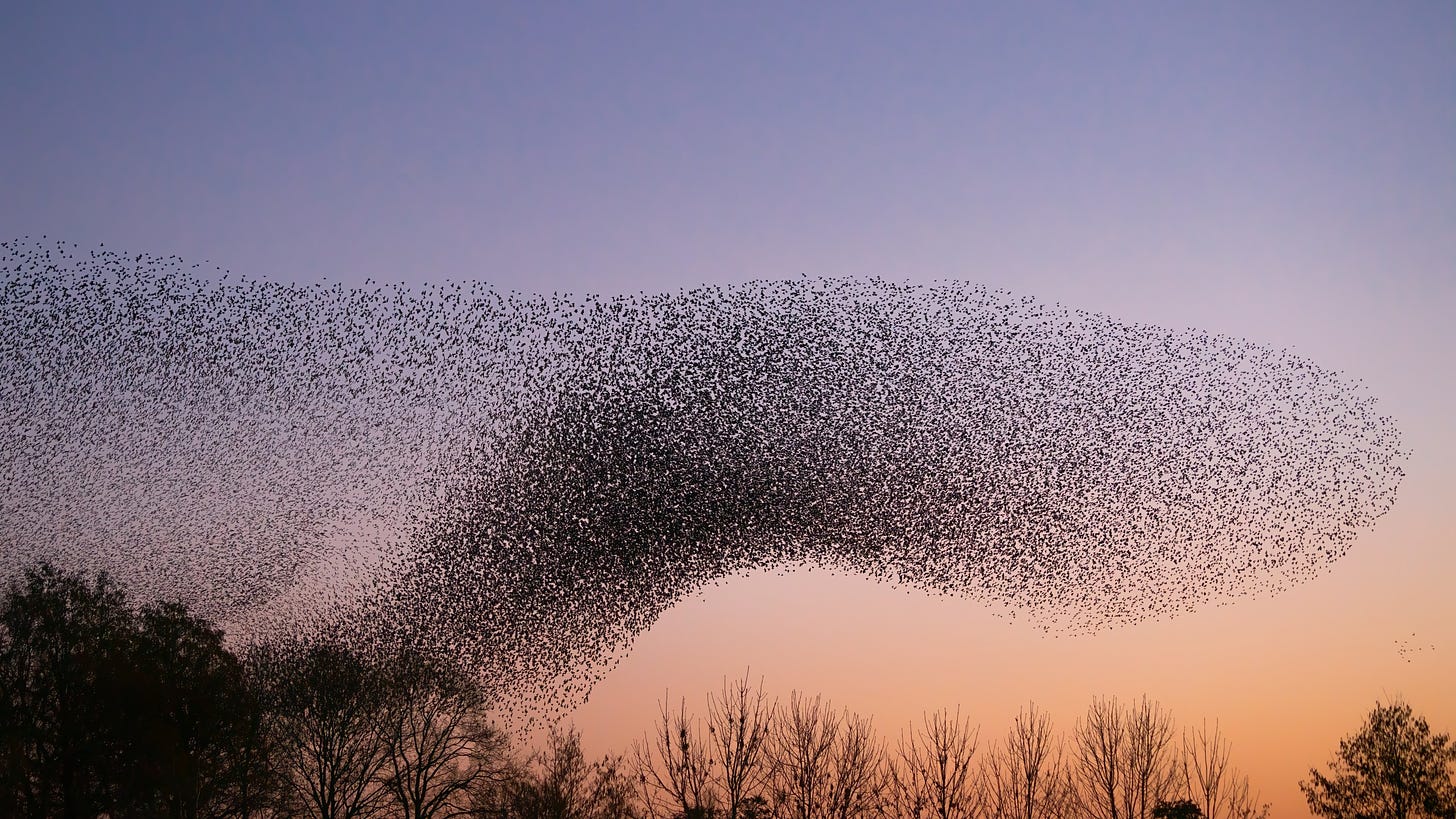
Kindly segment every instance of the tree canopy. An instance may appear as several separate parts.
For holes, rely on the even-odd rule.
[[[1456,763],[1456,749],[1448,734],[1433,734],[1426,720],[1415,714],[1409,704],[1398,701],[1387,705],[1377,703],[1359,732],[1341,740],[1328,774],[1312,768],[1310,780],[1300,783],[1313,813],[1334,819],[1451,819],[1456,816],[1456,784],[1451,767]]]
[[[224,648],[221,633],[176,604],[151,604],[133,610],[122,591],[103,574],[91,581],[41,563],[10,584],[0,604],[0,762],[0,814],[23,816],[156,816],[245,815],[249,805],[238,803],[261,760],[246,753],[245,738],[257,714],[238,660]]]

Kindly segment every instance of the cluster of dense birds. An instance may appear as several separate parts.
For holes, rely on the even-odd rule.
[[[145,596],[181,597],[203,614],[250,629],[320,627],[362,643],[403,640],[451,655],[542,701],[571,701],[676,599],[729,575],[785,565],[829,566],[936,593],[969,596],[1027,613],[1048,629],[1088,631],[1277,590],[1321,572],[1394,503],[1403,457],[1396,428],[1359,384],[1290,353],[1207,333],[1135,325],[955,281],[919,286],[875,280],[803,279],[619,296],[521,295],[479,284],[330,286],[233,279],[179,260],[28,239],[0,244],[0,569],[44,557],[76,568],[107,569]]]

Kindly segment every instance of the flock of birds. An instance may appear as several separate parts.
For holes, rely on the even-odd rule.
[[[1415,641],[1416,633],[1412,632],[1409,638],[1400,638],[1395,641],[1396,649],[1398,656],[1407,663],[1413,663],[1417,656],[1427,651],[1434,651],[1435,643],[1428,643],[1420,644]]]
[[[481,283],[347,287],[235,279],[181,260],[29,238],[0,245],[0,575],[39,559],[110,572],[141,597],[179,598],[243,639],[312,630],[365,646],[409,644],[454,658],[489,677],[527,710],[573,703],[676,600],[733,575],[788,565],[824,566],[1021,611],[1050,631],[1093,631],[1281,589],[1325,571],[1394,501],[1404,456],[1396,428],[1359,384],[1287,352],[1209,333],[1137,325],[958,282],[913,285],[874,280],[802,279],[618,296],[505,294]]]

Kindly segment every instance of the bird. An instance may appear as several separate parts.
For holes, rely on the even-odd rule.
[[[721,580],[756,570],[818,565],[933,595],[975,598],[1055,635],[1097,632],[1275,593],[1328,571],[1393,506],[1406,455],[1398,428],[1363,384],[1286,350],[1194,329],[1162,329],[953,279],[917,284],[880,279],[811,276],[619,294],[517,293],[473,279],[424,285],[262,281],[175,256],[88,248],[44,238],[0,241],[0,532],[28,534],[0,555],[0,575],[36,559],[109,571],[143,598],[179,597],[242,642],[304,636],[383,653],[411,645],[489,679],[523,719],[583,702],[609,665],[674,604]]]

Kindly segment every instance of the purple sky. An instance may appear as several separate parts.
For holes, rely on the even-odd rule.
[[[914,600],[823,576],[745,580],[671,612],[578,717],[609,745],[649,723],[664,684],[695,696],[751,663],[782,690],[798,684],[878,713],[891,733],[904,716],[956,697],[998,735],[1028,695],[1050,703],[1064,728],[1093,694],[1150,692],[1188,719],[1222,716],[1278,815],[1305,812],[1293,781],[1324,758],[1378,696],[1403,692],[1441,728],[1454,729],[1456,529],[1456,445],[1449,427],[1456,403],[1456,4],[1431,3],[773,4],[298,4],[17,3],[0,13],[0,236],[37,235],[217,263],[243,275],[288,281],[485,279],[507,289],[627,292],[806,274],[966,279],[1143,323],[1204,328],[1284,347],[1362,379],[1399,423],[1412,455],[1396,509],[1325,579],[1243,610],[1203,613],[1084,641],[1059,642],[977,615],[973,605]],[[937,618],[940,638],[995,651],[995,665],[904,652],[925,617]],[[824,639],[824,622],[879,605],[874,638]],[[1415,630],[1437,646],[1412,663],[1397,660],[1392,642]],[[881,646],[887,659],[865,670],[864,645]],[[1255,697],[1299,686],[1300,701]],[[955,686],[972,667],[981,693]],[[1095,664],[1105,656],[1129,658],[1118,671]]]
[[[0,36],[0,109],[6,112],[0,221],[8,235],[37,232],[215,260],[240,272],[284,278],[485,278],[505,286],[611,291],[795,274],[1107,277],[1154,259],[1172,269],[1187,255],[1220,262],[1221,275],[1237,277],[1252,266],[1240,256],[1275,243],[1327,268],[1354,255],[1379,260],[1386,274],[1433,285],[1450,257],[1456,138],[1455,11],[1447,4],[1219,4],[920,6],[877,5],[783,12],[778,4],[560,6],[303,4],[260,15],[253,4],[108,4],[12,3]]]

